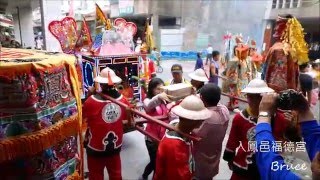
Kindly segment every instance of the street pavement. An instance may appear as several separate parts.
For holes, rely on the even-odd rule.
[[[122,167],[122,175],[124,180],[136,180],[141,179],[141,176],[145,167],[149,161],[149,156],[145,144],[144,135],[137,131],[132,131],[134,132],[126,133],[124,136],[123,144],[121,153]],[[190,79],[187,74],[193,71],[195,63],[194,61],[184,61],[172,60],[168,60],[162,62],[163,72],[156,76],[167,82],[171,77],[170,69],[172,65],[178,63],[183,66],[184,76],[187,80],[191,80]],[[216,179],[230,179],[232,173],[229,169],[227,163],[223,160],[221,154],[221,159],[219,167],[219,174],[213,178]],[[223,144],[222,154],[223,154],[229,135],[232,120],[235,114],[234,112],[230,112],[231,115],[226,135],[224,139]],[[228,100],[229,99],[222,95],[220,103],[227,105]],[[305,154],[299,155],[302,159],[308,161],[307,155]],[[242,109],[246,106],[244,103],[240,103],[240,109]],[[319,115],[319,103],[315,109],[317,109],[317,115]],[[107,171],[105,169],[105,179],[108,179]],[[87,166],[85,161],[85,171],[87,171]],[[152,173],[149,177],[149,179],[152,179]],[[221,88],[221,78],[220,80],[219,85]],[[223,69],[220,69],[220,73],[221,73]]]

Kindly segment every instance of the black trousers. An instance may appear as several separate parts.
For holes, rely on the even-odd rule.
[[[208,63],[209,60],[209,64],[211,62],[212,58],[212,54],[207,54],[206,61],[206,66]]]
[[[142,175],[144,179],[148,179],[147,178],[152,172],[153,171],[155,170],[156,162],[156,157],[158,145],[159,144],[154,142],[147,140],[145,141],[148,152],[150,159],[150,161],[145,168],[143,175]]]

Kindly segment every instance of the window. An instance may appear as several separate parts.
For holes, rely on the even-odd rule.
[[[276,7],[277,0],[273,0],[272,7],[272,9],[275,9]]]
[[[284,0],[283,4],[283,8],[289,8],[290,6],[290,1],[292,0]]]
[[[283,0],[279,0],[279,3],[278,8],[281,9],[283,5]]]
[[[297,8],[298,6],[298,1],[300,0],[293,0],[293,4],[292,8]]]

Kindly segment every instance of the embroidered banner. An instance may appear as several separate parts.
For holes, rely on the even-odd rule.
[[[19,49],[12,49],[2,48],[1,52],[3,56],[0,59],[0,152],[0,173],[2,178],[19,179],[66,179],[66,177],[77,174],[82,175],[83,144],[77,144],[82,141],[82,137],[78,136],[81,132],[82,121],[80,92],[81,80],[76,68],[77,61],[75,57],[60,53],[51,53],[42,51]],[[79,142],[76,137],[80,137]]]

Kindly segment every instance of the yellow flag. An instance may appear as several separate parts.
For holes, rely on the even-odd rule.
[[[99,7],[97,3],[96,6],[96,34],[99,34],[100,33],[102,28],[106,28],[104,29],[109,30],[111,29],[111,23],[110,19],[107,19],[100,7]]]
[[[148,47],[150,51],[154,48],[154,42],[151,28],[149,24],[149,20],[148,19],[146,23],[145,36],[146,34],[145,40]]]
[[[80,48],[85,48],[89,50],[90,50],[90,49],[92,45],[92,41],[90,32],[88,26],[84,17],[83,16],[83,20],[80,34],[79,35],[75,48],[77,48],[75,49],[79,51],[82,49]]]

